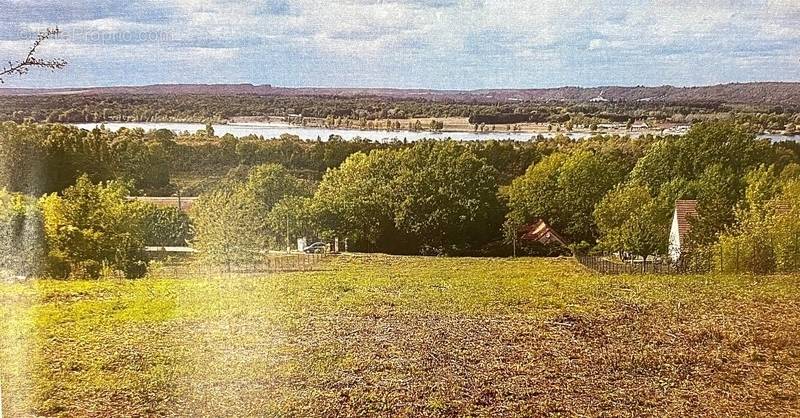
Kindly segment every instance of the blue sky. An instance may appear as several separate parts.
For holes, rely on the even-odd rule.
[[[42,47],[40,57],[64,57],[70,65],[60,73],[34,72],[21,79],[8,79],[5,87],[46,87],[132,85],[164,83],[247,83],[286,86],[355,86],[457,89],[619,85],[700,85],[745,81],[800,81],[800,0],[683,1],[667,0],[638,1],[396,0],[173,0],[0,0],[0,58],[4,62],[22,55],[37,31],[55,25],[63,30],[63,37]]]

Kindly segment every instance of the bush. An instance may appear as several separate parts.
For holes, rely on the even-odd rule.
[[[228,271],[232,271],[235,267],[254,264],[261,258],[262,252],[270,248],[270,236],[266,232],[263,218],[266,214],[261,211],[261,207],[247,187],[240,183],[233,182],[227,186],[202,194],[192,207],[192,216],[196,230],[193,244],[200,253],[200,259],[207,264],[218,266],[225,266]]]
[[[121,183],[93,184],[86,175],[80,177],[75,185],[68,188],[61,195],[51,194],[42,198],[42,208],[44,219],[44,229],[48,245],[47,269],[50,276],[58,278],[99,278],[103,269],[112,269],[129,278],[136,278],[145,275],[147,258],[145,254],[141,212],[137,209],[137,205],[126,200],[127,190]]]
[[[758,274],[773,273],[776,269],[776,257],[770,237],[762,231],[748,230],[739,234],[723,234],[715,248],[713,258],[717,271],[731,273],[747,272]]]
[[[748,187],[748,209],[738,214],[739,222],[738,226],[722,234],[713,249],[713,257],[715,268],[724,272],[748,272],[758,274],[797,271],[800,267],[800,182],[796,181],[783,185],[783,190],[768,202],[753,198],[756,194],[751,192],[754,187]]]
[[[140,202],[138,203],[142,221],[144,244],[154,246],[185,246],[192,237],[192,228],[189,217],[183,212],[175,207],[161,207]]]
[[[796,206],[792,211],[781,213],[776,216],[773,235],[773,248],[776,270],[781,272],[800,271],[800,211]]]
[[[42,272],[45,249],[42,214],[35,200],[20,194],[12,194],[0,189],[0,279],[10,276],[36,276]]]

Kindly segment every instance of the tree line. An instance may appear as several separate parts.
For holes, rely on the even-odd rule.
[[[277,116],[302,115],[306,118],[333,119],[368,122],[389,119],[446,118],[450,117],[469,118],[472,124],[512,124],[525,122],[563,124],[570,120],[573,125],[585,125],[612,122],[623,123],[634,120],[647,120],[655,122],[687,123],[720,118],[732,118],[758,132],[766,130],[780,131],[800,125],[800,109],[791,106],[737,105],[704,102],[668,103],[654,101],[594,103],[522,101],[489,103],[438,100],[362,97],[226,95],[181,94],[177,95],[151,94],[118,94],[105,93],[82,95],[12,95],[3,97],[4,104],[0,111],[0,121],[65,123],[106,122],[116,121],[127,122],[183,121],[190,122],[226,121],[238,116]]]
[[[298,177],[319,181],[327,169],[337,167],[351,155],[360,152],[368,153],[374,150],[407,148],[414,145],[403,141],[379,142],[364,140],[345,141],[335,136],[325,139],[304,139],[286,134],[276,138],[265,138],[254,135],[238,138],[228,135],[218,137],[208,130],[178,133],[163,129],[146,132],[141,129],[121,129],[116,132],[100,128],[89,131],[66,125],[0,122],[0,181],[10,191],[35,195],[61,191],[85,173],[94,182],[116,180],[128,183],[132,195],[162,196],[176,194],[179,190],[185,195],[196,196],[207,188],[208,184],[189,186],[175,181],[178,177],[218,178],[251,166],[270,163],[281,164]],[[506,183],[521,173],[533,162],[556,149],[573,143],[569,138],[561,137],[553,140],[528,142],[496,141],[473,142],[465,145],[494,166]]]
[[[754,222],[769,222],[776,238],[794,220],[778,210],[776,217],[753,214],[754,208],[771,208],[789,202],[800,174],[800,146],[796,143],[759,140],[745,128],[728,121],[698,124],[685,136],[628,138],[604,135],[576,142],[564,137],[523,142],[480,142],[432,141],[380,144],[364,141],[307,141],[286,137],[273,140],[218,138],[211,131],[177,135],[161,131],[124,130],[114,133],[100,128],[89,132],[62,125],[0,124],[1,177],[4,191],[0,200],[5,266],[21,266],[20,271],[34,271],[35,260],[45,260],[40,270],[54,277],[94,277],[109,271],[137,277],[147,268],[143,245],[183,245],[190,242],[210,264],[228,265],[261,256],[265,249],[291,247],[297,237],[346,241],[350,250],[403,254],[508,255],[509,243],[539,218],[546,221],[571,243],[571,251],[625,252],[645,257],[665,254],[672,209],[677,199],[697,199],[699,216],[693,223],[691,244],[708,251],[746,239]],[[202,191],[189,217],[171,208],[156,208],[126,199],[154,179],[168,186],[174,169],[225,173]],[[775,266],[785,265],[786,243],[771,247]],[[548,253],[549,249],[532,246],[521,251],[536,254]]]

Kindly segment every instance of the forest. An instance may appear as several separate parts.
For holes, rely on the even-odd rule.
[[[435,100],[427,99],[389,98],[374,96],[337,97],[323,96],[208,95],[200,94],[165,95],[161,94],[103,94],[3,95],[4,106],[0,107],[0,121],[70,123],[125,121],[148,122],[224,122],[239,116],[276,116],[301,115],[312,118],[376,121],[386,119],[443,118],[451,117],[468,118],[471,124],[562,123],[569,121],[574,125],[610,122],[622,123],[644,120],[660,123],[688,123],[706,120],[731,119],[755,132],[774,131],[787,131],[794,134],[800,122],[800,109],[790,105],[738,105],[712,101],[658,102],[629,101],[598,103],[560,101],[500,101],[491,103],[450,99]]]

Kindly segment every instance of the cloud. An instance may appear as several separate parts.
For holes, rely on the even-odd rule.
[[[66,34],[56,47],[48,45],[47,53],[62,53],[67,60],[88,68],[93,58],[99,75],[72,74],[67,83],[129,84],[125,69],[136,68],[136,82],[198,82],[243,81],[291,85],[370,85],[381,86],[463,88],[615,84],[698,84],[713,81],[739,81],[767,79],[791,80],[800,77],[800,2],[793,0],[701,0],[693,2],[674,0],[619,0],[611,3],[598,0],[559,1],[483,0],[145,0],[115,1],[0,0],[0,42],[0,53],[13,55],[12,45],[24,51],[24,44],[41,28],[58,24]],[[63,83],[62,78],[26,78],[22,83]],[[153,61],[161,64],[162,71],[154,71]]]
[[[53,25],[58,24],[64,24],[78,21],[99,19],[111,17],[142,22],[151,22],[169,23],[174,17],[171,6],[162,1],[137,0],[133,1],[101,0],[88,1],[84,0],[0,0],[0,22],[7,22],[16,23],[29,21],[46,22]]]

